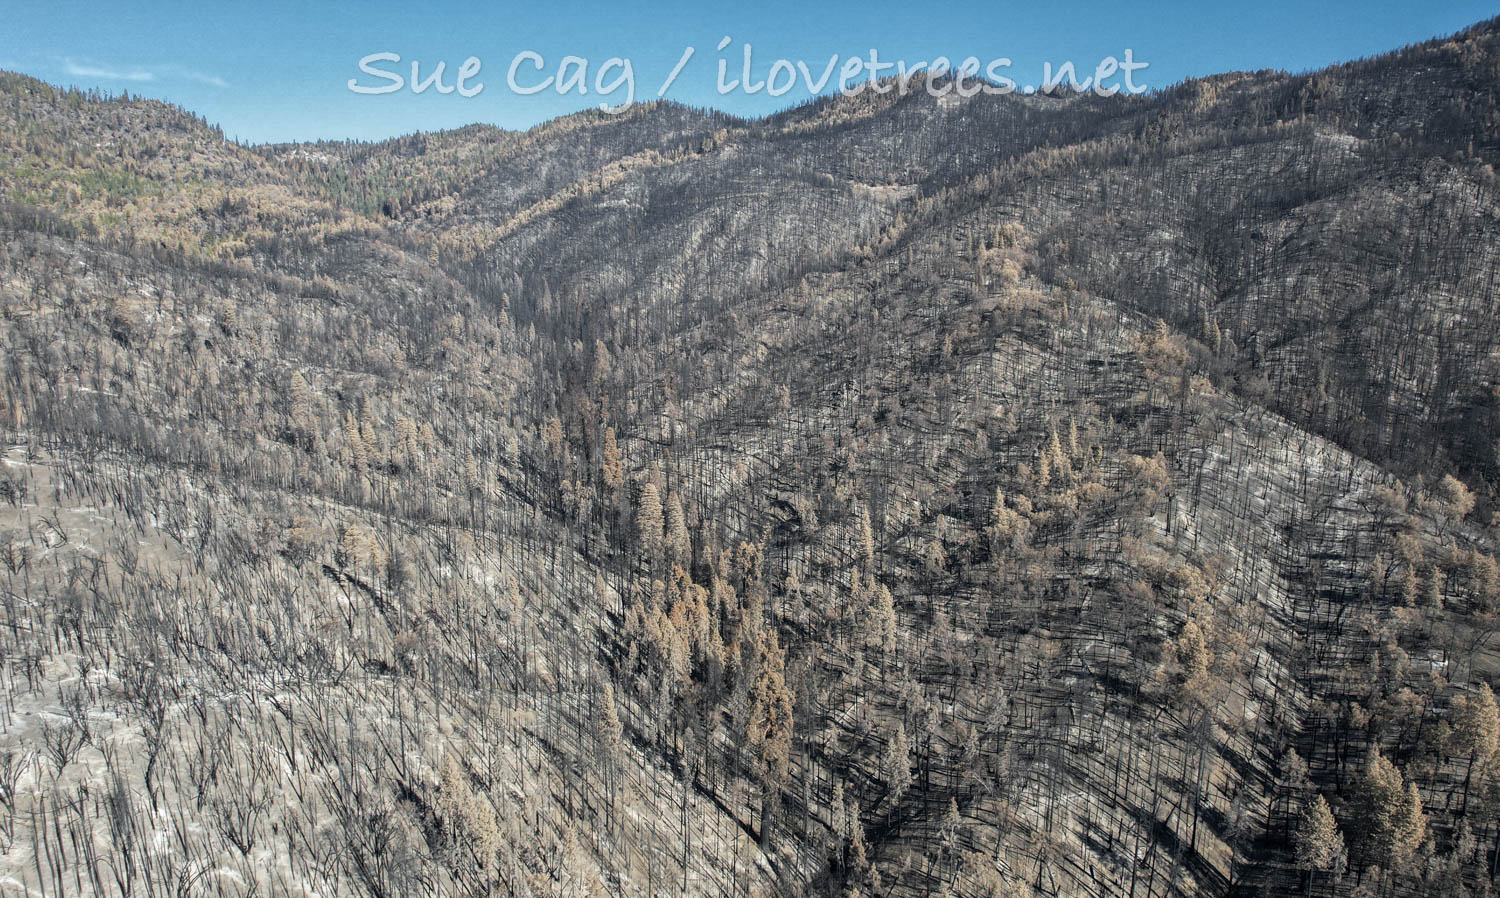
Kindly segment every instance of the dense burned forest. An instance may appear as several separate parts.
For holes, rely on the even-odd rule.
[[[1500,23],[1311,74],[1232,73],[1137,97],[874,94],[822,100],[755,121],[663,103],[560,119],[522,133],[481,126],[379,142],[242,147],[193,114],[151,100],[60,90],[20,74],[0,78],[0,892],[17,898],[246,896],[1032,896],[1494,895],[1500,868],[1500,545],[1500,180]]]

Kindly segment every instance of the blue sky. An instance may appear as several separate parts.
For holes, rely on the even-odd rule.
[[[697,49],[666,95],[674,100],[757,116],[808,98],[804,83],[778,97],[718,92],[718,59],[728,59],[730,80],[739,76],[744,42],[754,47],[753,79],[764,79],[773,60],[805,61],[815,82],[831,57],[867,56],[873,47],[882,60],[1011,59],[1005,72],[1019,84],[1040,82],[1043,62],[1073,61],[1083,75],[1103,59],[1131,49],[1137,62],[1150,63],[1134,80],[1156,89],[1194,75],[1268,66],[1300,72],[1455,31],[1497,13],[1493,6],[1471,2],[1380,4],[1334,0],[1314,5],[1280,0],[1224,6],[1188,2],[956,3],[702,3],[696,2],[527,4],[496,2],[233,3],[155,2],[132,3],[7,0],[0,28],[0,66],[61,84],[143,94],[176,102],[222,125],[227,135],[256,142],[334,138],[374,139],[483,121],[515,129],[624,95],[623,87],[606,99],[593,92],[600,65],[612,56],[631,60],[637,101],[652,98],[688,45]],[[376,63],[406,76],[414,59],[426,78],[439,61],[447,64],[443,82],[451,86],[460,63],[472,55],[482,62],[477,95],[400,92],[364,96],[348,90],[351,77],[368,86],[390,83],[359,72],[359,59],[375,52],[397,53],[401,64]],[[524,87],[552,75],[567,54],[589,60],[587,96],[550,89],[523,97],[507,88],[506,69],[526,49],[543,57],[543,71],[523,65],[517,79]],[[716,48],[726,35],[733,41],[723,53]]]

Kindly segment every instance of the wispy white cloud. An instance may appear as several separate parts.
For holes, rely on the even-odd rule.
[[[212,86],[222,88],[228,87],[228,82],[219,76],[190,70],[184,70],[180,72],[180,77],[195,81]]]
[[[195,70],[172,64],[157,66],[149,69],[136,66],[118,67],[64,57],[60,60],[64,71],[72,77],[135,82],[151,82],[161,80],[187,80],[220,88],[229,87],[228,82],[220,76]]]
[[[73,60],[69,57],[62,60],[64,71],[69,75],[76,77],[138,82],[147,82],[157,80],[154,72],[138,68],[118,69]]]

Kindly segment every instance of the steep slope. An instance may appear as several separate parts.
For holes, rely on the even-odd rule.
[[[1401,894],[1484,892],[1493,881],[1500,779],[1492,636],[1500,587],[1493,532],[1499,199],[1492,174],[1500,39],[1492,22],[1453,37],[1306,76],[1235,73],[1142,98],[870,96],[817,102],[756,123],[655,103],[618,118],[584,113],[519,134],[480,126],[380,143],[238,148],[189,115],[148,101],[86,97],[5,75],[0,163],[4,581],[0,865],[23,890],[85,893],[1146,895],[1285,893],[1330,878],[1294,837],[1304,805],[1327,798],[1358,884]]]

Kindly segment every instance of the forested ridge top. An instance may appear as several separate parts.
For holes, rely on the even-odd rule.
[[[92,96],[0,74],[0,582],[0,868],[10,887],[49,895],[450,894],[1140,896],[1285,894],[1492,894],[1500,854],[1499,569],[1494,518],[1500,487],[1500,187],[1495,178],[1500,32],[1494,19],[1452,37],[1312,73],[1249,72],[1197,79],[1145,97],[836,97],[751,121],[666,103],[568,117],[519,133],[482,125],[379,142],[241,147],[192,114],[156,101]]]

